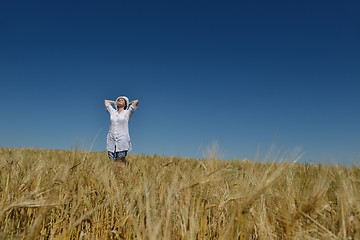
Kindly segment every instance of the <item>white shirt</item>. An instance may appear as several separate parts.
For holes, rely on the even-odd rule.
[[[105,104],[106,108],[110,115],[110,126],[109,131],[107,137],[107,151],[116,152],[127,150],[128,152],[132,149],[128,125],[129,120],[132,114],[136,111],[137,107],[131,104],[128,110],[122,110],[119,114],[111,105],[110,103]]]

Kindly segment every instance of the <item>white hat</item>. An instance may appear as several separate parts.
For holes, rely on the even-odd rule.
[[[114,101],[116,102],[115,107],[117,111],[117,101],[122,98],[123,99],[125,100],[125,108],[123,109],[127,110],[129,106],[129,99],[125,96],[120,96]]]

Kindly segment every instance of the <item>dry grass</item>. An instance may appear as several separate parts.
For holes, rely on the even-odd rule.
[[[124,170],[107,159],[106,153],[89,153],[78,151],[62,151],[1,148],[0,153],[0,239],[267,239],[360,239],[360,169],[331,166],[282,163],[259,163],[247,161],[229,161],[185,159],[173,157],[147,156],[128,156],[129,164]]]

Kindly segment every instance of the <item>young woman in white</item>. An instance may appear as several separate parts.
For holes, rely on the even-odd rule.
[[[140,101],[136,100],[129,102],[129,99],[125,96],[119,96],[115,101],[109,100],[104,100],[105,106],[110,115],[110,127],[107,136],[107,145],[108,157],[113,160],[118,161],[124,166],[126,165],[126,160],[127,152],[131,150],[132,147],[129,132],[129,128],[128,126],[129,120],[132,115],[136,110],[139,102]]]

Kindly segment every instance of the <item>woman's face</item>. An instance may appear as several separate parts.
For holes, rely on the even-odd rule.
[[[121,108],[123,108],[125,105],[125,100],[123,98],[119,98],[117,101],[117,106]]]

